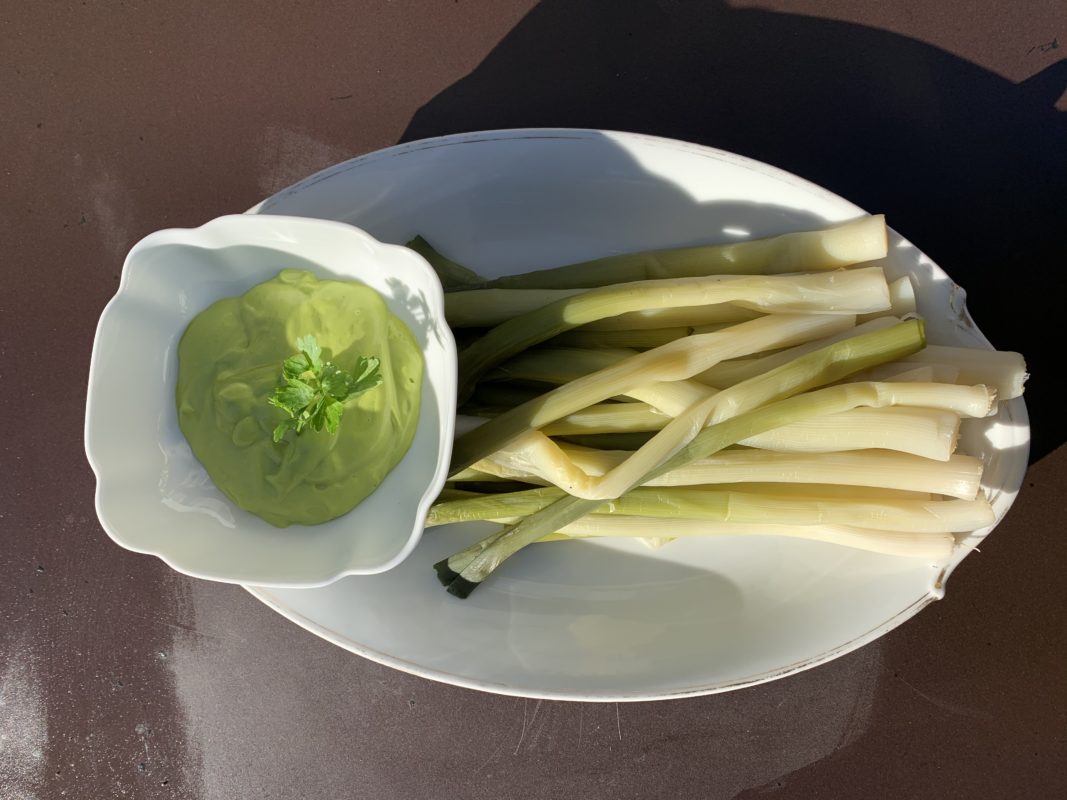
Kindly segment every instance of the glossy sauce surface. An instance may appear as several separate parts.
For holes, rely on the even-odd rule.
[[[408,328],[390,312],[374,289],[355,282],[320,280],[308,271],[288,269],[238,297],[224,298],[197,315],[186,330],[179,345],[179,373],[176,397],[180,426],[192,449],[219,488],[239,506],[278,526],[321,523],[349,512],[373,491],[409,449],[418,417],[423,364],[420,348]],[[383,382],[372,390],[347,399],[337,434],[307,429],[298,435],[290,431],[280,443],[272,440],[273,429],[285,419],[285,412],[266,402],[279,382],[284,359],[298,352],[297,338],[313,334],[323,349],[323,358],[345,370],[361,356],[379,356]]]

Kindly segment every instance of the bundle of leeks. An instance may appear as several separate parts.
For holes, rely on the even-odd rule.
[[[992,524],[995,514],[981,490],[982,460],[955,452],[961,420],[995,414],[997,402],[1020,396],[1026,376],[1024,360],[1016,353],[927,345],[909,278],[888,282],[877,261],[888,254],[884,217],[874,215],[823,230],[759,240],[621,255],[488,281],[416,239],[409,245],[427,258],[445,284],[447,319],[461,341],[459,387],[460,411],[483,421],[455,440],[449,484],[430,511],[426,526],[481,520],[502,523],[502,529],[434,566],[450,593],[464,598],[514,553],[533,542],[589,537],[639,537],[655,547],[680,537],[765,535],[807,538],[902,557],[942,560],[956,544],[956,536]]]

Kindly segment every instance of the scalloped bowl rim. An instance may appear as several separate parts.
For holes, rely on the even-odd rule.
[[[84,432],[84,451],[96,478],[95,507],[101,525],[112,541],[128,550],[157,557],[174,570],[200,579],[239,584],[253,583],[274,588],[313,588],[325,586],[349,575],[371,574],[387,571],[400,563],[415,549],[424,530],[424,521],[430,505],[446,481],[455,423],[456,351],[454,339],[444,320],[443,291],[439,279],[423,257],[403,246],[382,242],[356,226],[337,221],[294,216],[234,214],[215,218],[193,228],[167,228],[150,233],[133,246],[125,258],[118,288],[101,313],[96,328],[88,378]],[[262,240],[225,239],[230,232],[264,230],[286,226],[319,231],[361,242],[369,251],[401,258],[419,272],[427,316],[438,344],[438,362],[433,365],[433,382],[429,358],[424,372],[422,406],[430,397],[437,412],[436,456],[434,470],[416,505],[411,530],[403,545],[385,560],[359,566],[340,564],[337,568],[320,570],[313,578],[290,579],[275,574],[264,580],[246,574],[234,575],[212,568],[209,562],[195,563],[174,554],[165,541],[152,545],[137,542],[114,523],[104,498],[113,476],[105,456],[103,460],[93,439],[107,435],[97,429],[96,388],[101,378],[100,337],[126,304],[137,302],[129,293],[132,266],[155,248],[175,245],[212,251],[229,247],[266,246]],[[356,523],[374,493],[348,513],[322,524]],[[416,449],[416,440],[387,478],[408,468],[420,454]],[[338,272],[336,266],[310,261],[308,267],[318,266],[322,275],[361,279],[354,273]],[[286,530],[298,535],[295,531],[321,527],[295,525]],[[248,514],[224,499],[239,516]],[[392,298],[385,296],[388,305],[395,306]],[[191,522],[200,515],[187,514]],[[219,293],[215,300],[228,295]]]

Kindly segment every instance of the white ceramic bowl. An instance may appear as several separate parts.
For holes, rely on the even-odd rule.
[[[485,535],[487,526],[457,525],[428,531],[411,557],[386,575],[347,578],[324,588],[298,591],[250,588],[258,598],[316,634],[382,664],[461,686],[530,697],[578,700],[645,700],[724,691],[777,678],[827,661],[876,639],[944,595],[946,577],[992,528],[976,531],[948,558],[935,562],[882,556],[816,542],[758,537],[679,541],[654,552],[635,541],[569,542],[533,546],[511,560],[466,601],[454,599],[436,582],[431,564]],[[757,237],[818,227],[866,213],[848,201],[791,174],[738,155],[682,142],[617,132],[556,129],[526,129],[462,134],[400,145],[333,166],[265,200],[254,211],[335,219],[358,225],[384,241],[404,242],[420,232],[446,254],[487,275],[494,276],[646,248]],[[964,292],[913,244],[894,233],[885,267],[891,277],[911,275],[932,342],[990,347],[966,311]],[[998,415],[966,424],[963,447],[986,462],[984,485],[999,520],[1007,513],[1025,471],[1029,430],[1022,398],[1002,404]]]
[[[97,477],[96,508],[102,525],[114,541],[130,550],[157,555],[178,571],[209,580],[287,587],[323,586],[342,576],[382,572],[400,563],[418,544],[427,508],[445,481],[455,421],[456,359],[455,343],[444,321],[442,287],[427,262],[407,248],[381,243],[363,231],[343,223],[294,217],[237,215],[218,218],[198,228],[158,231],[135,245],[125,261],[118,292],[103,311],[96,334],[90,371],[85,430],[86,454]],[[391,311],[408,325],[423,349],[425,371],[418,424],[410,450],[371,496],[346,515],[320,525],[280,529],[235,506],[211,481],[179,430],[174,398],[177,375],[177,343],[192,318],[218,299],[241,294],[286,267],[308,269],[320,278],[359,280],[381,293]]]

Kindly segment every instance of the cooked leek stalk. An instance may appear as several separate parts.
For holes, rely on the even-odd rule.
[[[718,388],[725,388],[784,364],[804,354],[857,334],[883,330],[901,322],[896,317],[881,317],[855,326],[853,329],[835,332],[824,339],[805,343],[760,357],[732,359],[721,363],[693,377],[699,381]]]
[[[858,380],[953,383],[959,382],[959,369],[948,365],[936,364],[918,364],[906,362],[897,362],[893,364],[881,365],[854,377]],[[998,398],[1002,399],[998,391]]]
[[[832,483],[862,486],[880,486],[893,489],[933,493],[972,501],[980,490],[982,478],[982,460],[968,455],[954,454],[949,460],[941,462],[889,450],[860,450],[830,453],[781,453],[758,450],[729,450],[717,453],[711,458],[697,460],[647,482],[651,486],[699,485],[706,483],[730,483],[750,481]],[[624,458],[626,454],[568,448],[567,452],[573,462],[591,474],[602,474]]]
[[[695,327],[740,322],[758,317],[760,313],[729,303],[700,306],[686,306],[674,308],[650,309],[637,311],[592,322],[578,330],[586,331],[606,331],[658,329],[676,327]],[[890,302],[892,306],[892,290],[890,286]]]
[[[405,245],[418,253],[428,262],[437,274],[443,286],[447,290],[483,284],[484,278],[473,271],[439,253],[432,245],[421,236],[417,236]]]
[[[953,455],[942,461],[886,450],[858,450],[823,454],[781,453],[759,450],[728,450],[679,468],[645,484],[650,487],[742,483],[807,483],[827,486],[836,484],[868,492],[876,488],[912,492],[926,492],[964,499],[974,499],[979,492],[983,466],[980,459],[964,455]],[[468,472],[456,476],[455,480],[516,479],[533,483],[550,482],[538,464],[514,458],[509,448],[479,462]],[[625,460],[629,453],[622,451],[603,451],[563,444],[561,448],[576,468],[591,476],[603,475]]]
[[[900,406],[891,408],[858,408],[842,414],[829,415],[784,426],[743,440],[740,444],[770,451],[794,453],[822,453],[874,449],[892,450],[941,461],[947,460],[955,450],[959,433],[960,415],[953,410]]]
[[[626,358],[637,354],[636,350],[618,349],[595,350],[571,348],[546,348],[524,352],[495,369],[489,377],[494,383],[505,379],[563,384],[620,362]],[[639,400],[671,416],[675,416],[694,403],[717,391],[692,380],[654,381],[628,389],[621,396]],[[847,326],[847,321],[841,320],[838,325]]]
[[[1000,400],[1008,400],[1021,396],[1028,376],[1024,357],[1017,352],[934,345],[929,345],[923,350],[905,359],[902,363],[911,365],[922,364],[941,365],[957,369],[959,382],[970,384],[986,384],[995,387]]]
[[[511,319],[493,328],[459,354],[459,396],[463,401],[469,396],[477,379],[493,366],[526,349],[566,331],[599,319],[642,309],[730,302],[757,310],[774,309],[779,312],[852,315],[887,309],[889,305],[888,288],[881,267],[870,267],[840,272],[797,275],[749,276],[722,278],[681,278],[620,284],[591,290],[553,302],[534,311]],[[740,325],[756,323],[758,319]]]
[[[616,405],[635,405],[642,404],[650,406],[655,411],[667,416],[667,421],[683,413],[694,404],[717,394],[717,390],[692,380],[682,380],[678,381],[666,381],[644,384],[631,388],[623,395],[641,402],[637,403],[616,403]]]
[[[683,380],[712,366],[722,360],[823,337],[851,327],[852,317],[831,315],[803,315],[781,314],[740,323],[724,331],[685,338],[656,349],[635,355],[596,372],[580,377],[534,400],[515,407],[455,440],[452,458],[452,473],[461,470],[501,448],[527,430],[539,428],[564,416],[617,395],[635,387],[657,381]]]
[[[453,328],[492,327],[521,314],[525,314],[561,299],[583,293],[588,289],[574,288],[570,289],[480,289],[448,292],[445,296],[445,311],[447,323]],[[719,303],[710,305],[658,308],[635,311],[592,322],[578,330],[585,331],[629,331],[672,328],[687,328],[735,323],[756,318],[761,313],[730,303]],[[893,308],[893,288],[889,286],[890,309]]]
[[[890,302],[891,306],[888,315],[900,318],[916,313],[917,307],[913,284],[909,276],[905,276],[889,283]],[[885,314],[876,312],[875,314],[864,315],[858,319],[861,323]]]
[[[957,382],[970,385],[983,384],[995,387],[999,400],[1008,400],[1021,396],[1028,376],[1024,357],[1017,352],[935,345],[929,345],[924,350],[896,363],[880,366],[857,377],[869,380],[882,380],[899,372],[927,365],[934,367],[933,380],[937,382]],[[726,361],[695,377],[699,381],[722,388],[778,365],[800,353],[809,351],[819,343],[814,342],[762,357],[737,359]],[[891,317],[880,317],[857,326],[856,330],[865,330],[869,326],[887,326],[897,321]]]
[[[939,495],[924,491],[914,491],[890,488],[836,484],[740,482],[736,483],[716,484],[709,487],[717,490],[759,494],[775,495],[781,497],[821,497],[860,500],[934,500],[946,499]],[[976,499],[973,497],[957,499]]]
[[[665,524],[663,520],[634,517],[591,515],[563,526],[561,532],[548,535],[541,541],[550,541],[566,538],[613,537],[641,537],[655,540],[699,536],[778,536],[819,541],[874,553],[927,560],[936,562],[950,556],[955,543],[954,537],[948,533],[931,534],[894,531],[883,531],[835,525],[789,525],[719,522],[679,519]]]
[[[453,328],[467,328],[474,327],[491,328],[517,316],[530,313],[559,300],[583,293],[586,289],[547,289],[533,290],[511,289],[475,289],[463,291],[453,291],[445,294],[445,315],[449,326]]]
[[[916,382],[870,382],[885,387],[885,391],[895,395],[892,405],[943,410],[950,411],[967,418],[983,418],[995,412],[998,396],[995,387],[984,385],[970,385]]]
[[[596,507],[591,513],[669,519],[683,519],[760,524],[812,525],[831,524],[873,529],[930,533],[948,533],[969,531],[991,524],[995,517],[989,502],[984,498],[972,500],[924,500],[873,498],[848,498],[825,496],[802,497],[789,494],[750,493],[702,488],[647,488],[641,487]],[[551,487],[502,494],[485,495],[436,503],[428,513],[427,527],[443,524],[528,516],[543,509],[565,496],[564,490]]]
[[[959,417],[955,412],[902,406],[886,409],[857,409],[841,414],[818,418],[777,429],[741,442],[745,446],[792,452],[827,452],[879,448],[901,451],[944,460],[953,452],[958,435]],[[662,429],[677,412],[670,410],[664,401],[659,408],[648,403],[612,403],[598,404],[562,418],[540,429],[547,436],[567,436],[612,433],[655,432]]]
[[[542,428],[541,432],[547,436],[605,433],[632,432],[639,431],[644,432],[661,430],[671,418],[667,413],[646,402],[633,403],[608,403],[594,405],[573,414],[568,415]]]
[[[827,270],[884,258],[888,251],[884,215],[861,218],[819,231],[785,234],[772,238],[615,255],[570,265],[499,278],[488,282],[487,286],[520,288],[568,288],[601,286],[627,281],[720,274],[790,273],[805,270]]]

